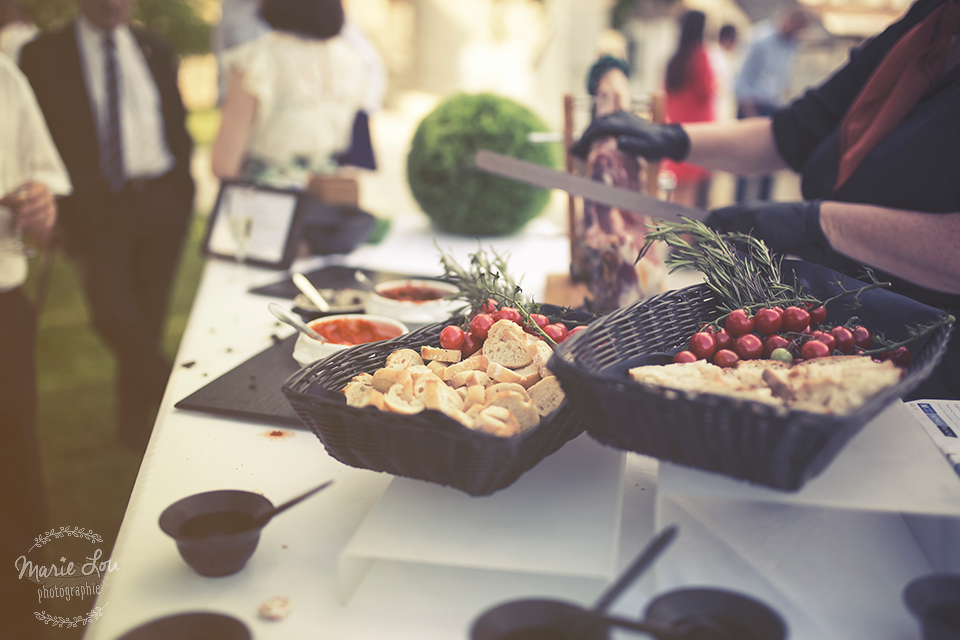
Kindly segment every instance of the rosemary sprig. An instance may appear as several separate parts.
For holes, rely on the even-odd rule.
[[[692,268],[704,274],[706,287],[718,298],[718,308],[726,314],[741,307],[749,312],[771,305],[820,304],[819,300],[804,293],[799,287],[783,282],[781,268],[782,256],[775,254],[760,240],[749,235],[737,233],[720,234],[698,221],[684,218],[682,223],[658,222],[647,234],[645,244],[640,253],[641,258],[655,241],[661,241],[675,249],[666,261],[671,273],[683,268]],[[746,256],[738,252],[738,245]]]
[[[461,310],[467,309],[465,324],[486,305],[487,301],[492,300],[500,307],[509,306],[517,309],[527,326],[539,333],[554,348],[557,344],[532,320],[531,315],[539,310],[539,306],[531,297],[524,294],[518,280],[514,279],[507,270],[507,260],[509,255],[502,255],[493,250],[489,253],[480,245],[475,253],[469,254],[469,267],[465,268],[458,263],[453,256],[446,254],[434,243],[441,255],[440,260],[445,272],[439,279],[455,286],[459,289],[459,293],[448,296],[448,299],[464,301],[464,306]]]
[[[458,263],[453,256],[445,253],[434,243],[440,253],[440,261],[445,273],[439,279],[457,287],[460,293],[452,295],[450,299],[463,301],[465,308],[469,307],[469,315],[478,312],[488,300],[492,299],[499,303],[507,301],[523,307],[533,305],[533,299],[523,294],[519,281],[514,279],[507,270],[507,260],[509,255],[502,255],[492,250],[488,253],[480,244],[477,251],[469,255],[469,267],[465,268]]]

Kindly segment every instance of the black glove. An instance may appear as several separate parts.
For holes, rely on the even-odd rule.
[[[737,204],[712,211],[706,221],[706,225],[720,233],[737,232],[750,235],[763,241],[773,252],[794,255],[810,262],[820,262],[832,248],[820,225],[820,200],[794,202],[758,202]]]
[[[580,140],[571,147],[570,152],[581,158],[586,158],[593,140],[603,137],[616,137],[618,141],[618,148],[627,153],[641,156],[649,160],[656,161],[666,157],[678,161],[683,160],[689,151],[690,142],[686,133],[679,124],[660,125],[654,124],[628,111],[621,111],[616,113],[596,118],[585,131]]]

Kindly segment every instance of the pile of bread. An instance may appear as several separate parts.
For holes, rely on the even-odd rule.
[[[513,436],[533,428],[563,402],[564,395],[557,378],[545,367],[553,351],[546,343],[527,333],[517,323],[501,319],[491,327],[481,351],[461,361],[461,351],[423,346],[420,353],[410,349],[396,350],[388,356],[384,367],[372,374],[362,373],[354,377],[343,390],[349,405],[356,407],[373,406],[381,410],[413,415],[429,408],[440,411],[469,428],[501,436]]]
[[[728,395],[791,409],[816,413],[843,415],[854,410],[880,391],[897,383],[904,372],[890,361],[880,362],[865,356],[850,355],[809,359],[793,365],[774,360],[741,360],[736,367],[722,368],[704,360],[688,363],[635,367],[628,372],[633,379],[644,384],[692,393],[707,393]]]

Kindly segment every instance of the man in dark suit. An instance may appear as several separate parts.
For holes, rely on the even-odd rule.
[[[171,367],[162,350],[162,336],[169,295],[190,217],[195,186],[189,173],[192,144],[185,127],[185,112],[177,85],[177,75],[170,49],[157,35],[127,25],[133,0],[77,0],[81,13],[66,28],[41,36],[23,48],[20,65],[31,83],[74,186],[73,195],[60,202],[60,216],[67,252],[79,267],[93,323],[116,357],[120,440],[134,449],[145,447]]]

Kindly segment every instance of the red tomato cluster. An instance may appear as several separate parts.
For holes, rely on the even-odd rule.
[[[464,359],[480,350],[491,328],[497,321],[506,319],[523,327],[525,331],[542,338],[542,334],[531,326],[525,324],[521,313],[514,307],[499,307],[495,301],[487,300],[476,315],[471,318],[468,331],[464,331],[461,327],[454,325],[447,326],[441,331],[440,338],[441,348],[460,350]],[[558,345],[569,337],[587,328],[584,326],[579,326],[569,330],[561,323],[551,323],[547,317],[541,314],[530,314],[531,320]]]
[[[741,360],[769,358],[793,362],[827,356],[835,353],[849,354],[869,349],[872,345],[872,336],[868,328],[858,325],[852,329],[842,326],[819,330],[826,317],[826,311],[822,306],[811,308],[773,306],[760,309],[752,316],[743,309],[734,310],[726,317],[723,328],[706,325],[690,338],[687,349],[676,354],[673,362],[692,362],[698,360],[708,360],[721,367],[733,367]],[[899,366],[906,367],[910,362],[910,353],[904,346],[879,355],[879,360],[890,359]]]

